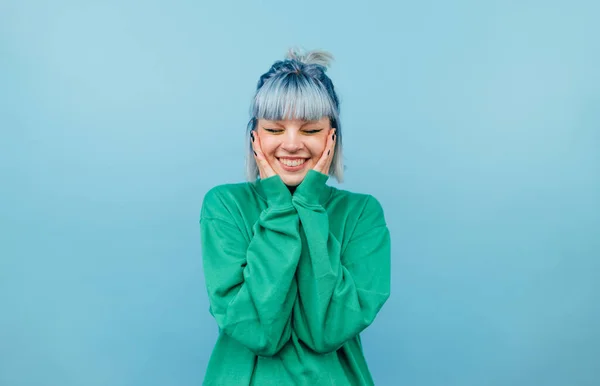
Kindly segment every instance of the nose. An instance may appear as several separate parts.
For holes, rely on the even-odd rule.
[[[304,146],[301,136],[294,130],[286,130],[281,146],[286,152],[293,153],[301,150]]]

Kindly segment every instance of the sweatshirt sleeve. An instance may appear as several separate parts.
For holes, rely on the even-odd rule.
[[[291,334],[291,311],[297,295],[297,286],[294,276],[301,250],[298,215],[292,204],[290,193],[278,175],[261,181],[269,205],[260,215],[253,227],[253,237],[249,240],[233,221],[218,189],[211,190],[205,197],[200,221],[203,266],[210,303],[210,309],[221,331],[230,336],[256,354],[263,356],[274,356],[289,339]]]
[[[293,202],[299,214],[301,225],[301,234],[308,249],[309,258],[300,260],[297,273],[298,295],[293,314],[294,331],[303,342],[316,352],[325,353],[337,350],[347,341],[353,338],[371,324],[390,294],[390,264],[391,256],[390,237],[381,205],[374,197],[368,196],[352,234],[345,248],[341,252],[341,241],[335,238],[330,231],[328,214],[317,198],[328,177],[323,174],[311,171],[294,194]]]

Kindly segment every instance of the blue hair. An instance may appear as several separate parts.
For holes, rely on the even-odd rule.
[[[275,62],[267,72],[261,76],[258,82],[251,110],[251,118],[248,124],[247,136],[255,129],[258,119],[275,120],[285,120],[298,119],[308,121],[328,117],[332,128],[336,128],[336,145],[329,174],[335,177],[340,183],[343,179],[342,136],[339,115],[339,100],[331,80],[326,74],[326,70],[329,63],[333,58],[330,54],[324,51],[312,51],[302,55],[291,49],[285,60]],[[249,180],[255,180],[259,174],[249,139],[249,145],[247,159],[247,176]]]

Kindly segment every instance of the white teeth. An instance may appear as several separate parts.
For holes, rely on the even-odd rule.
[[[302,164],[307,160],[303,159],[299,160],[294,160],[280,159],[280,163],[281,161],[284,165],[292,167],[298,166]]]

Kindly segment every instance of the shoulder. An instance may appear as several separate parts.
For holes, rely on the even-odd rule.
[[[202,202],[201,217],[206,218],[214,218],[227,219],[231,218],[232,211],[238,211],[240,205],[247,204],[255,200],[256,193],[249,182],[242,183],[232,183],[219,185],[212,188],[205,194]]]
[[[349,212],[353,212],[359,218],[368,219],[374,222],[380,222],[385,225],[384,210],[379,200],[371,194],[354,192],[337,188],[333,188],[333,192],[331,196],[330,202],[338,208],[343,209]]]

